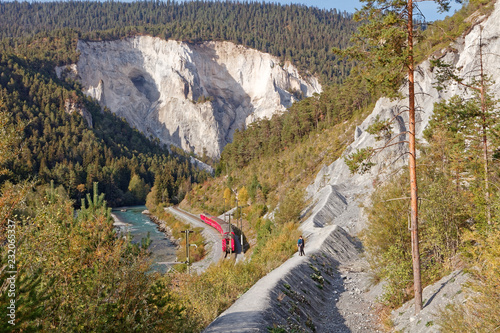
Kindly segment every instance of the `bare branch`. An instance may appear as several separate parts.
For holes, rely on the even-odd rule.
[[[404,140],[406,141],[401,141],[393,143],[389,145],[385,145],[382,147],[374,148],[374,151],[381,151],[387,148],[398,144],[405,143],[409,143],[409,141]]]
[[[408,134],[411,132],[407,131],[403,131],[405,132],[401,132],[386,142],[385,145],[389,144],[392,141],[402,135]],[[404,141],[399,141],[401,142],[397,142],[397,143],[406,142]]]
[[[408,197],[401,197],[399,198],[395,198],[382,201],[382,202],[386,202],[400,200],[407,200],[412,198]]]

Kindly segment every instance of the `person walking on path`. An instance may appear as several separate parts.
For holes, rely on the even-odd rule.
[[[301,235],[298,240],[297,244],[299,253],[299,256],[301,256],[305,255],[304,250],[305,241],[304,240],[302,236],[303,235]]]

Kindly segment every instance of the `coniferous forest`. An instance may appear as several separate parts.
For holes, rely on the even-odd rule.
[[[144,202],[146,193],[139,192],[140,184],[151,186],[155,184],[155,174],[166,173],[171,175],[168,197],[175,202],[180,184],[204,179],[207,175],[192,167],[187,158],[174,154],[130,127],[124,120],[120,119],[108,111],[101,112],[100,106],[84,96],[76,85],[61,82],[53,75],[37,68],[37,59],[3,54],[0,63],[1,107],[3,111],[8,110],[12,121],[8,123],[23,127],[21,154],[15,159],[10,160],[6,165],[10,171],[2,177],[4,181],[8,180],[13,182],[34,177],[41,183],[55,182],[56,186],[63,185],[68,189],[70,197],[78,203],[92,188],[92,183],[98,182],[100,191],[106,194],[106,199],[111,206],[129,205]],[[67,107],[72,104],[92,115],[92,128],[78,112],[70,114]]]
[[[179,2],[168,0],[166,1],[140,1],[131,3],[80,1],[50,2],[0,2],[0,14],[3,19],[0,23],[0,37],[11,39],[11,43],[20,44],[19,37],[32,37],[40,34],[50,36],[52,31],[64,29],[72,29],[78,32],[80,38],[95,40],[114,39],[137,34],[146,34],[163,38],[195,43],[205,41],[229,41],[275,55],[283,60],[290,60],[301,70],[318,76],[324,81],[340,82],[348,73],[353,64],[337,59],[331,51],[332,46],[345,47],[357,25],[349,14],[333,10],[327,11],[301,5],[284,5],[255,2],[243,2],[195,1]]]

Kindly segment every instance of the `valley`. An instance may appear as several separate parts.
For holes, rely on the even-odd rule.
[[[16,222],[18,289],[15,330],[27,331],[264,332],[458,332],[474,326],[478,332],[491,331],[500,325],[497,288],[499,261],[500,154],[499,125],[500,70],[498,66],[500,1],[472,0],[441,22],[412,21],[419,5],[412,2],[372,1],[354,15],[299,5],[230,2],[0,3],[0,203],[1,255],[7,259],[10,220]],[[145,208],[152,215],[151,248],[144,231],[132,240],[117,234],[113,219],[141,219]],[[236,252],[224,257],[221,233],[197,218],[201,216],[231,216]],[[299,235],[305,240],[305,256],[296,252]],[[4,310],[11,300],[3,288],[0,301]],[[170,262],[169,269],[155,269],[154,263]],[[7,321],[0,323],[1,330],[12,330]],[[146,230],[147,218],[136,228]],[[186,265],[188,247],[191,266]]]

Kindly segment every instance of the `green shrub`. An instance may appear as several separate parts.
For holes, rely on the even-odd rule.
[[[477,229],[466,233],[465,238],[469,244],[465,249],[465,256],[468,260],[472,280],[467,288],[469,300],[465,303],[453,304],[441,311],[438,322],[442,332],[463,332],[467,331],[480,332],[493,332],[500,327],[500,229],[498,227],[500,220],[497,216],[495,225]],[[499,202],[497,197],[496,204]]]

